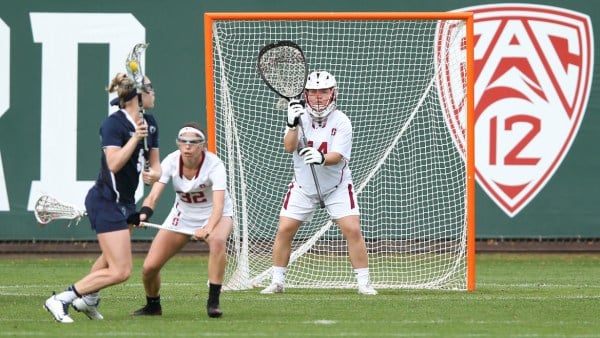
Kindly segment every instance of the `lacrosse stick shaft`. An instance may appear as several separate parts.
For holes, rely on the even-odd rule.
[[[62,202],[51,196],[43,195],[37,201],[34,209],[34,213],[36,218],[40,224],[48,224],[49,222],[61,219],[70,220],[77,220],[77,224],[82,217],[87,216],[87,212],[70,204]],[[193,232],[184,231],[180,229],[167,227],[162,225],[142,221],[138,227],[148,227],[167,230],[191,236],[193,236]]]
[[[143,141],[144,143],[143,148],[144,146],[144,171],[149,171],[149,150],[148,145],[147,136],[145,136]],[[141,118],[143,124],[147,126],[147,124],[144,118],[144,111],[143,107],[142,96],[140,92],[138,95],[139,110],[140,120]]]
[[[161,230],[165,230],[174,232],[191,236],[195,235],[194,234],[193,232],[190,232],[179,229],[167,227],[159,224],[157,224],[146,222],[140,222],[140,226],[135,226],[139,228],[148,227],[153,228]]]
[[[324,209],[325,205],[324,200],[323,200],[320,186],[315,169],[314,164],[310,164],[311,171],[315,185],[315,187],[319,201],[320,207]],[[299,123],[301,134],[302,140],[304,144],[304,146],[308,146],[308,145],[302,122]]]

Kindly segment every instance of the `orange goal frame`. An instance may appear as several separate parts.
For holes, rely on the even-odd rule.
[[[474,85],[475,78],[474,67],[474,47],[473,12],[247,12],[214,12],[204,14],[205,81],[207,130],[209,141],[208,146],[210,151],[216,152],[216,136],[214,94],[212,28],[214,21],[223,20],[402,20],[466,20],[466,39],[465,43],[467,54],[467,92],[466,145],[467,199],[466,203],[467,211],[467,250],[466,254],[467,276],[467,291],[475,291],[475,191],[474,158]]]

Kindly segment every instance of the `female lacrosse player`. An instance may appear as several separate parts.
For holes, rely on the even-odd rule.
[[[163,229],[159,230],[144,261],[142,275],[147,301],[146,305],[131,314],[135,316],[144,315],[162,315],[159,292],[161,284],[160,269],[189,242],[190,236],[180,232],[193,234],[193,239],[206,241],[209,247],[208,275],[209,279],[209,292],[207,304],[208,317],[220,317],[222,312],[219,306],[219,298],[225,271],[226,259],[226,241],[232,230],[233,220],[233,205],[226,187],[226,172],[222,161],[214,154],[206,150],[206,135],[197,123],[188,123],[179,132],[176,140],[178,149],[167,156],[162,162],[162,175],[143,203],[144,207],[154,208],[170,179],[176,194],[173,207],[163,224],[164,227],[178,230],[178,232]]]
[[[349,118],[336,107],[337,83],[333,75],[325,71],[315,71],[308,76],[304,91],[305,107],[297,100],[291,100],[288,107],[287,128],[283,141],[285,152],[293,153],[294,171],[294,178],[290,184],[280,214],[278,228],[273,248],[272,283],[260,292],[266,294],[284,292],[284,281],[290,257],[292,240],[302,223],[311,219],[320,204],[318,190],[311,168],[313,164],[321,192],[321,197],[331,218],[339,227],[347,242],[350,260],[354,270],[360,294],[376,295],[377,291],[370,285],[367,250],[361,231],[359,209],[354,191],[348,162],[350,158],[352,145],[352,128]],[[308,146],[302,142],[302,129],[304,130]]]
[[[132,259],[129,224],[133,223],[132,218],[148,219],[151,215],[153,210],[146,208],[137,213],[134,195],[139,182],[140,172],[144,183],[151,184],[158,180],[161,174],[158,131],[157,123],[152,115],[140,114],[139,99],[144,109],[154,108],[155,95],[150,79],[145,77],[140,94],[134,86],[132,79],[123,73],[118,73],[111,82],[107,92],[117,92],[118,97],[111,101],[111,105],[118,105],[120,109],[107,117],[100,127],[101,147],[101,170],[95,183],[86,196],[85,204],[91,225],[96,232],[102,254],[94,263],[89,274],[69,287],[63,292],[47,299],[44,306],[58,322],[69,323],[73,321],[68,313],[68,305],[72,304],[75,309],[84,313],[91,319],[104,319],[97,309],[99,289],[126,281],[132,272]],[[146,160],[149,164],[149,168],[143,171]],[[144,151],[146,138],[149,151]]]

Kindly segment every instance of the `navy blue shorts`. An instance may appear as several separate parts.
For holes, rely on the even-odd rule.
[[[130,229],[127,221],[127,217],[136,211],[136,204],[126,204],[118,203],[111,197],[115,194],[109,188],[102,185],[95,184],[88,192],[85,201],[86,210],[92,227],[97,234],[102,233]]]

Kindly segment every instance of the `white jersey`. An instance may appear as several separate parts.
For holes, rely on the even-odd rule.
[[[203,226],[212,213],[213,201],[213,191],[220,190],[225,190],[225,196],[223,216],[233,216],[233,207],[231,199],[227,189],[226,171],[223,162],[213,153],[206,151],[204,153],[204,158],[200,165],[195,177],[191,179],[186,178],[183,174],[183,163],[181,157],[180,151],[177,150],[169,154],[161,163],[162,173],[159,182],[166,184],[171,180],[174,189],[176,193],[174,205],[169,216],[165,222],[166,224],[171,216],[189,222],[201,222]]]
[[[342,184],[346,185],[352,182],[351,173],[348,163],[350,159],[352,147],[352,126],[348,117],[341,110],[335,110],[329,114],[324,122],[320,125],[312,120],[307,111],[301,115],[300,123],[302,123],[308,144],[324,153],[336,152],[342,155],[342,160],[336,164],[324,166],[314,165],[315,171],[318,179],[322,194],[327,194]],[[298,154],[298,150],[293,152],[294,172],[294,181],[304,194],[309,195],[316,195],[316,189],[310,166],[305,164],[302,157]],[[298,140],[303,147],[301,129],[298,133]]]

